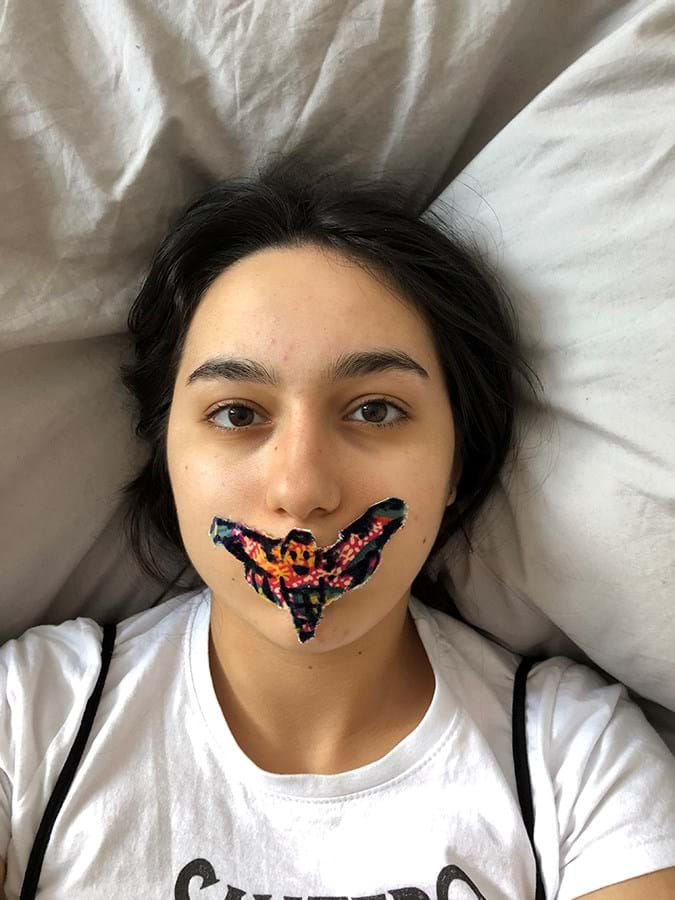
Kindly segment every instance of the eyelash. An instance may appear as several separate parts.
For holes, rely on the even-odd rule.
[[[252,425],[228,428],[215,424],[214,419],[217,414],[228,408],[242,408],[251,409],[255,412],[252,407],[247,404],[231,401],[219,405],[210,412],[205,418],[210,426],[222,432],[227,432],[246,431],[253,427]],[[359,404],[353,412],[366,405],[380,403],[394,407],[398,412],[402,414],[398,419],[388,423],[363,422],[358,424],[364,424],[373,426],[377,428],[387,428],[402,424],[408,419],[408,416],[402,408],[397,404],[383,398],[372,398]]]

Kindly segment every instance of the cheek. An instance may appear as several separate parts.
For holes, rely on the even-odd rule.
[[[202,453],[177,459],[171,474],[171,480],[178,517],[191,527],[196,527],[199,522],[207,531],[213,515],[223,515],[223,507],[227,508],[231,504],[232,481],[227,479],[221,466],[216,459],[205,457]]]
[[[206,446],[204,442],[185,444],[179,448],[175,444],[169,467],[173,494],[179,526],[185,547],[192,560],[203,576],[215,566],[215,571],[222,573],[232,572],[238,574],[242,566],[239,562],[214,544],[210,534],[210,529],[214,516],[227,518],[232,517],[235,510],[254,509],[254,494],[259,493],[250,474],[238,469],[215,448]]]
[[[410,510],[408,520],[401,532],[401,539],[398,551],[402,558],[399,564],[405,567],[408,573],[412,572],[412,578],[421,569],[436,539],[446,508],[451,459],[447,459],[440,453],[434,458],[427,455],[424,465],[417,464],[415,478],[407,481],[408,495],[402,494],[408,503]]]
[[[417,528],[426,527],[442,515],[447,499],[447,490],[452,464],[453,446],[447,441],[433,435],[425,435],[406,456],[404,464],[399,471],[400,491],[409,490],[409,505],[416,510],[417,518]]]
[[[415,497],[410,499],[414,505],[404,529],[405,539],[405,547],[401,547],[402,554],[409,554],[413,568],[420,566],[434,540],[438,529],[439,519],[437,497],[437,491],[425,491],[418,488]]]
[[[193,566],[206,583],[213,588],[228,589],[241,580],[241,563],[213,543],[209,531],[214,515],[225,516],[229,510],[238,503],[231,493],[231,483],[223,474],[223,468],[215,458],[211,458],[202,452],[187,453],[184,447],[183,452],[172,455],[169,468],[172,488],[180,532],[186,552]]]
[[[224,467],[204,441],[197,439],[186,430],[174,425],[170,422],[167,437],[167,458],[169,475],[175,504],[181,529],[188,528],[193,529],[201,519],[209,514],[209,508],[223,490],[223,486],[226,482]]]

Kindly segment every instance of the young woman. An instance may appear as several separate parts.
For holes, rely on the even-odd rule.
[[[464,622],[443,587],[429,578],[428,563],[453,534],[468,534],[517,444],[514,426],[518,374],[532,387],[518,347],[515,317],[500,283],[471,248],[436,217],[412,213],[397,182],[319,175],[309,162],[292,154],[252,177],[220,181],[181,213],[159,247],[128,318],[136,355],[122,374],[139,407],[138,434],[150,448],[147,463],[125,490],[130,542],[145,569],[169,583],[169,563],[194,574],[177,596],[117,624],[114,640],[90,617],[32,629],[0,648],[0,856],[7,861],[6,897],[65,898],[372,897],[509,900],[538,897],[631,900],[675,897],[675,760],[622,687],[561,656],[540,662],[529,670],[521,759],[515,764],[514,682],[521,658]],[[531,779],[535,831],[528,835],[526,794],[516,770],[524,766]],[[75,763],[66,762],[87,721]]]

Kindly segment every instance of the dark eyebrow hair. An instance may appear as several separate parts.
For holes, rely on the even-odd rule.
[[[428,380],[430,376],[427,371],[403,350],[384,350],[360,351],[341,355],[321,373],[322,382],[334,383],[342,379],[357,377],[392,369],[412,372]],[[279,373],[274,369],[269,369],[261,362],[246,358],[222,356],[208,359],[189,375],[186,386],[203,379],[223,379],[254,382],[278,387],[281,383]]]

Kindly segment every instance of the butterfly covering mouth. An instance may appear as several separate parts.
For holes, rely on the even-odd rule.
[[[313,638],[324,609],[346,592],[360,587],[370,579],[379,565],[383,548],[397,530],[405,525],[408,507],[401,498],[391,497],[372,504],[364,513],[340,531],[337,540],[330,546],[320,547],[309,529],[291,529],[285,538],[276,538],[232,520],[214,517],[208,532],[214,544],[221,545],[243,563],[246,580],[256,592],[277,606],[289,609],[299,642],[303,643]]]

